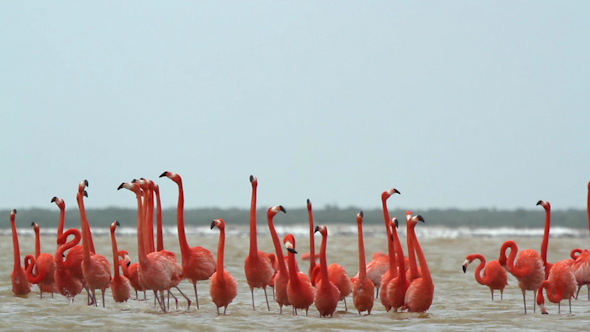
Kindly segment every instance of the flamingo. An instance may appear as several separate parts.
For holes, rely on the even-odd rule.
[[[569,311],[571,314],[571,299],[574,295],[576,291],[576,280],[571,265],[571,260],[563,260],[555,263],[551,269],[548,280],[543,281],[542,285],[538,288],[537,300],[542,314],[547,314],[544,304],[543,289],[546,290],[549,301],[558,304],[558,312],[560,315],[560,301],[567,298],[569,302]]]
[[[324,317],[328,316],[332,317],[340,298],[340,292],[337,286],[333,284],[329,277],[328,273],[327,260],[326,255],[328,231],[326,225],[321,225],[315,227],[315,232],[320,232],[322,239],[320,251],[320,277],[316,284],[316,293],[314,299],[314,303],[320,314],[320,317]]]
[[[79,244],[76,244],[68,250],[65,261],[63,261],[61,265],[63,268],[68,270],[72,278],[79,280],[85,286],[82,268],[82,262],[84,258],[83,250],[83,246]],[[58,225],[58,238],[57,242],[58,246],[64,244],[67,238],[68,237],[61,237],[65,223],[65,202],[61,199],[54,196],[50,202],[55,202],[60,209],[60,221]],[[79,187],[79,190],[82,190],[82,196],[88,197],[87,193],[84,189]],[[79,199],[81,195],[77,195],[77,201],[79,206],[84,204]],[[90,252],[95,252],[91,244]],[[90,292],[87,288],[88,294],[90,294]]]
[[[226,314],[227,307],[237,295],[237,290],[238,284],[236,278],[231,275],[227,270],[224,270],[224,259],[225,237],[225,221],[222,219],[217,219],[212,221],[211,228],[216,227],[220,230],[220,235],[218,247],[216,272],[210,277],[210,293],[213,303],[215,303],[218,315],[219,315],[219,308],[224,306],[224,314]]]
[[[66,267],[63,258],[65,250],[69,250],[80,242],[81,238],[81,234],[79,230],[75,229],[70,229],[64,232],[62,228],[62,232],[58,238],[57,242],[61,243],[57,249],[54,258],[56,266],[55,275],[55,284],[60,294],[67,298],[69,302],[73,302],[75,296],[81,292],[84,287],[81,279],[76,278],[71,275],[71,271]],[[67,242],[67,238],[71,235],[74,235],[74,240]]]
[[[103,308],[105,308],[105,291],[109,286],[111,281],[110,264],[107,258],[102,255],[90,252],[90,243],[91,241],[89,237],[91,233],[89,223],[87,218],[82,196],[79,189],[78,195],[78,199],[81,218],[81,224],[84,254],[84,259],[82,263],[82,270],[85,281],[92,294],[92,300],[94,301],[94,305],[97,306],[95,291],[96,289],[100,289],[102,294],[102,300]],[[83,188],[87,185],[87,181],[85,180],[78,186]]]
[[[488,286],[491,292],[492,302],[494,299],[494,290],[499,290],[501,294],[501,301],[503,298],[503,289],[508,285],[507,278],[507,273],[498,260],[493,260],[487,263],[484,257],[480,254],[472,254],[467,256],[465,261],[462,266],[464,274],[465,272],[466,274],[468,265],[476,259],[480,260],[480,264],[475,268],[475,278],[478,283],[485,286]],[[485,269],[482,278],[481,272],[485,265]]]
[[[434,286],[427,262],[421,247],[415,233],[415,227],[418,221],[426,222],[420,214],[409,218],[407,222],[407,230],[408,238],[411,238],[412,243],[420,264],[421,270],[421,277],[412,280],[405,294],[404,307],[401,308],[406,308],[411,312],[423,312],[427,311],[432,303],[434,290]],[[415,269],[416,262],[410,255],[410,263]]]
[[[397,260],[398,277],[394,277],[386,284],[382,287],[386,287],[386,296],[391,307],[395,312],[404,305],[405,297],[407,290],[410,285],[409,280],[406,275],[406,264],[400,239],[397,232],[398,222],[395,217],[390,221],[391,232],[393,239]]]
[[[292,234],[288,234],[284,237],[283,242],[288,252],[288,258],[289,270],[288,268],[289,277],[287,287],[287,293],[289,301],[293,307],[295,316],[297,313],[297,309],[305,309],[307,317],[309,307],[313,304],[315,294],[315,290],[310,281],[309,277],[305,274],[299,271],[296,265],[295,255],[297,252],[295,249],[295,239]]]
[[[310,245],[309,259],[310,261],[309,271],[308,274],[311,279],[314,268],[315,270],[317,255],[316,257],[315,250],[314,233],[315,229],[314,228],[314,224],[312,208],[312,204],[310,200],[311,199],[307,199],[307,207],[309,223]],[[304,253],[300,259],[305,260]]]
[[[356,217],[358,229],[359,266],[359,275],[354,282],[352,291],[353,297],[353,303],[361,316],[362,311],[367,311],[370,316],[370,314],[374,303],[375,293],[375,287],[372,281],[367,277],[365,251],[364,244],[362,223],[363,219],[363,213],[361,210]]]
[[[514,241],[510,240],[505,242],[504,242],[500,250],[499,263],[518,279],[518,284],[521,289],[523,296],[525,314],[527,313],[526,306],[526,290],[530,290],[534,291],[538,289],[545,279],[545,270],[542,258],[537,251],[530,249],[522,250],[519,254],[518,258],[515,263],[518,247]],[[509,247],[511,250],[507,259],[506,255],[506,251]],[[535,306],[535,301],[532,302]]]
[[[588,289],[588,300],[590,300],[590,251],[586,250],[578,249],[572,249],[572,257],[575,251],[579,253],[572,267],[575,275],[578,286],[576,297],[577,299],[581,288],[583,285],[587,285]],[[590,182],[588,182],[587,208],[587,212],[589,229],[590,231]]]
[[[141,195],[139,184],[123,182],[117,189],[125,188],[135,193],[138,205],[137,235],[138,245],[138,256],[139,260],[138,275],[139,283],[145,288],[153,291],[160,304],[162,311],[166,313],[166,307],[164,303],[164,291],[178,284],[182,278],[182,268],[176,261],[176,254],[164,250],[147,254],[147,244],[145,238],[146,231],[143,225]],[[159,291],[160,297],[157,296]]]
[[[391,309],[391,305],[389,299],[387,295],[389,282],[394,278],[398,278],[400,274],[405,274],[405,272],[397,272],[399,271],[403,271],[398,269],[398,268],[395,250],[393,245],[388,245],[388,255],[382,256],[389,259],[389,266],[387,270],[381,277],[380,285],[383,285],[380,288],[379,297],[383,305],[388,313]],[[388,224],[388,229],[396,229],[397,218],[394,217]],[[391,230],[388,233],[388,238],[390,242],[394,241]]]
[[[549,202],[541,200],[539,200],[536,205],[540,205],[544,208],[546,216],[545,217],[544,235],[541,247],[541,257],[543,261],[545,269],[545,279],[547,279],[553,264],[547,262],[547,255],[549,238],[550,228],[550,222],[551,206]]]
[[[372,280],[376,288],[377,296],[379,296],[381,283],[381,278],[384,273],[389,269],[389,264],[390,264],[388,255],[384,255],[370,261],[367,265],[367,273],[368,277]],[[392,246],[391,239],[391,232],[389,226],[390,218],[388,209],[387,204],[387,199],[396,193],[401,194],[397,189],[393,188],[383,192],[381,196],[383,212],[385,223],[386,230],[387,234],[388,252],[393,251],[388,249]]]
[[[269,301],[267,295],[266,288],[275,273],[269,254],[263,252],[258,250],[257,243],[256,218],[256,209],[257,187],[258,182],[256,177],[250,175],[250,180],[252,188],[252,194],[250,212],[250,245],[249,254],[246,258],[244,267],[246,279],[251,291],[252,297],[252,307],[255,311],[253,288],[263,288],[266,300],[268,310],[270,311]]]
[[[119,252],[117,248],[117,244],[116,240],[115,231],[116,227],[121,225],[117,220],[110,225],[113,256],[114,276],[110,285],[113,297],[116,302],[125,302],[131,297],[130,290],[130,283],[127,277],[121,275],[119,270],[120,264],[118,259],[119,257]]]
[[[38,275],[34,277],[32,271],[27,268],[27,278],[30,282],[39,286],[40,294],[41,299],[43,292],[51,292],[52,298],[53,298],[55,278],[55,262],[52,255],[47,253],[41,253],[40,236],[40,228],[38,224],[32,221],[31,226],[34,227],[35,237],[35,258],[33,262],[36,264],[34,273]]]
[[[16,216],[17,212],[16,209],[13,209],[10,214],[10,219],[11,223],[13,244],[14,260],[14,265],[13,270],[11,274],[12,290],[16,296],[22,296],[26,295],[31,292],[31,286],[26,276],[26,271],[21,265],[20,256],[20,252],[17,229],[16,228]]]
[[[289,274],[285,263],[284,256],[278,235],[275,229],[273,221],[275,215],[280,211],[287,213],[284,207],[280,205],[274,206],[268,209],[267,214],[268,225],[276,252],[276,258],[279,268],[275,275],[274,281],[275,293],[275,299],[279,305],[281,315],[282,313],[282,307],[290,305],[287,292],[287,286],[289,279]]]
[[[167,177],[176,183],[178,186],[179,193],[177,209],[177,227],[182,259],[182,273],[183,277],[188,279],[193,285],[195,293],[197,309],[199,309],[199,304],[197,288],[197,282],[200,280],[205,280],[209,279],[216,269],[216,262],[211,252],[207,249],[200,246],[189,247],[186,237],[185,231],[184,212],[184,197],[182,179],[178,174],[166,171],[161,174],[160,177]]]

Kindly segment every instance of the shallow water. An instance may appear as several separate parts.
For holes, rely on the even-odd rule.
[[[74,304],[70,304],[61,296],[39,298],[39,290],[35,285],[28,297],[14,297],[11,291],[10,273],[13,265],[12,242],[10,236],[1,236],[0,248],[4,254],[0,258],[0,267],[3,275],[0,279],[0,331],[66,330],[77,331],[92,329],[107,331],[137,330],[152,331],[167,329],[183,331],[283,330],[287,325],[289,330],[327,330],[368,331],[385,329],[430,331],[511,330],[545,331],[550,330],[584,330],[590,321],[590,305],[584,288],[579,300],[572,300],[572,314],[568,313],[567,300],[562,303],[562,315],[557,315],[557,304],[547,303],[548,316],[537,312],[533,313],[533,293],[527,292],[528,315],[524,315],[522,296],[515,278],[509,275],[509,285],[505,290],[503,300],[499,300],[499,293],[493,302],[488,288],[477,283],[473,275],[475,264],[471,265],[465,275],[460,268],[466,255],[480,252],[488,259],[497,259],[501,242],[511,239],[516,241],[521,249],[540,249],[541,238],[537,236],[443,236],[424,227],[418,235],[433,275],[435,286],[434,302],[428,312],[423,314],[405,313],[387,313],[378,300],[375,304],[372,314],[360,316],[353,307],[351,295],[347,299],[349,311],[344,311],[344,304],[340,303],[333,318],[320,318],[316,309],[312,305],[307,316],[293,316],[289,307],[280,316],[278,305],[271,299],[271,311],[267,311],[263,290],[255,289],[256,311],[252,311],[250,291],[244,276],[243,267],[249,248],[246,228],[233,228],[228,224],[228,238],[226,242],[226,268],[239,282],[238,297],[228,306],[228,314],[218,316],[209,295],[208,282],[200,282],[198,286],[200,310],[193,306],[187,311],[185,299],[180,300],[180,307],[177,311],[172,303],[170,312],[162,313],[153,306],[153,295],[148,293],[148,301],[131,300],[124,304],[114,303],[109,290],[106,295],[106,309],[85,306],[86,294],[77,296]],[[331,232],[328,242],[328,263],[337,262],[344,266],[351,277],[358,271],[358,250],[356,237],[346,232]],[[573,237],[551,237],[549,245],[549,260],[553,262],[568,258],[571,248],[590,248],[587,231],[580,231],[581,235]],[[373,252],[386,250],[385,237],[379,234],[383,226],[368,226],[365,242],[368,260]],[[210,249],[216,256],[218,233],[210,229],[210,236],[189,236],[189,245],[200,245]],[[118,239],[120,249],[128,250],[135,261],[137,244],[135,236],[121,235]],[[111,259],[110,238],[106,236],[95,236],[97,252]],[[259,225],[259,249],[268,252],[274,251],[267,229]],[[21,256],[34,252],[34,237],[21,235]],[[309,242],[304,231],[305,227],[299,227],[297,248],[300,253],[308,252]],[[55,236],[47,234],[42,236],[42,252],[55,252]],[[178,239],[169,234],[165,239],[166,248],[179,254]],[[180,287],[186,294],[194,297],[191,284],[184,280]],[[299,261],[301,269],[307,272],[308,262]],[[316,249],[322,239],[316,234]],[[404,248],[407,240],[402,236]]]

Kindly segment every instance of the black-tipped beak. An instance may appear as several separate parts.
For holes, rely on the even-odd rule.
[[[401,192],[396,189],[395,190],[394,192],[400,194],[401,196]]]
[[[542,200],[540,200],[535,204],[537,205],[541,205],[542,204]]]
[[[115,221],[115,224],[118,226],[120,226],[120,223],[117,221]]]
[[[416,216],[419,221],[425,222],[424,218],[420,215],[418,215]]]
[[[57,199],[58,198],[54,196],[51,200],[51,203],[55,202]]]
[[[399,223],[398,219],[395,219],[394,222],[396,228],[399,228]]]
[[[31,226],[34,226],[35,224],[35,222],[33,222],[32,221]]]
[[[66,256],[65,253],[62,253],[62,255],[65,259]]]
[[[215,221],[214,219],[211,223],[211,228],[212,230],[215,226]]]
[[[85,178],[84,183],[85,181],[85,186],[88,187],[89,187],[89,184],[87,180]]]
[[[311,203],[310,199],[307,199],[306,203],[307,201],[307,205],[310,205]]]
[[[314,230],[314,234],[315,233],[319,231],[319,226],[316,226]]]
[[[364,217],[363,211],[360,211],[359,213],[360,217]]]
[[[548,315],[548,312],[545,311],[541,313],[544,315]]]
[[[295,249],[291,248],[287,248],[288,251],[294,254],[297,254],[297,251]]]
[[[249,180],[251,183],[254,181],[254,176],[252,175],[250,175]]]
[[[138,180],[134,178],[135,179],[132,179],[131,183],[136,183]]]
[[[119,190],[123,188],[124,184],[125,183],[121,183],[118,187],[117,190]]]
[[[86,190],[84,190],[84,196],[88,198],[88,194]]]
[[[17,214],[17,210],[15,209],[13,209],[13,213],[16,214]]]
[[[129,262],[126,263],[128,264],[126,264],[128,268],[131,264],[130,260]]]
[[[465,274],[467,270],[467,267],[464,265],[462,265],[462,269]]]
[[[286,213],[286,212],[285,208],[281,205],[279,205],[279,209],[283,212]]]
[[[159,177],[159,178],[164,177],[167,175],[168,171],[166,171],[162,173]]]

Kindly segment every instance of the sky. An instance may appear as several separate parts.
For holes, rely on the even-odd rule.
[[[100,1],[68,2],[46,1],[5,1],[0,3],[0,145],[0,209],[40,207],[57,208],[49,202],[53,196],[63,197],[68,207],[74,207],[78,182],[89,180],[87,208],[136,207],[133,193],[116,190],[120,183],[142,176],[159,182],[164,207],[175,207],[178,187],[168,178],[157,179],[164,170],[178,173],[183,177],[186,207],[249,208],[251,192],[249,175],[258,176],[258,207],[282,204],[287,209],[304,207],[308,197],[316,208],[327,206],[379,208],[381,192],[394,187],[402,193],[389,200],[389,208],[538,209],[537,200],[548,200],[554,209],[585,209],[590,177],[590,102],[590,2],[586,1],[161,1]]]

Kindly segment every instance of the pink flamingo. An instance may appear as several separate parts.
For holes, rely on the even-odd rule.
[[[224,314],[226,314],[227,307],[237,295],[237,290],[238,284],[236,278],[231,275],[227,270],[224,270],[224,259],[225,237],[225,221],[222,219],[215,219],[211,225],[211,229],[216,226],[220,231],[220,235],[218,247],[217,264],[216,272],[210,277],[210,294],[213,302],[216,306],[217,312],[219,315],[219,308],[224,306]]]
[[[522,250],[519,255],[515,263],[518,248],[515,242],[510,240],[503,243],[500,252],[499,263],[518,279],[518,284],[522,291],[524,304],[525,314],[527,313],[526,306],[526,290],[530,290],[534,291],[538,289],[545,279],[545,270],[542,258],[537,251],[530,249]],[[507,259],[506,255],[506,251],[509,247],[511,249],[510,254]],[[535,301],[532,302],[535,306]]]
[[[408,309],[411,312],[423,312],[427,311],[432,303],[434,290],[434,286],[427,262],[421,247],[415,233],[415,227],[419,220],[420,221],[424,222],[424,217],[417,215],[408,219],[407,227],[408,238],[411,238],[412,243],[420,264],[421,272],[421,277],[412,280],[405,294],[404,307]],[[415,269],[416,262],[410,255],[410,263]]]
[[[576,295],[577,299],[580,291],[580,290],[583,285],[587,285],[588,289],[588,300],[590,300],[590,251],[586,250],[578,249],[573,249],[571,254],[573,259],[575,259],[575,263],[572,266],[578,287]],[[590,181],[588,184],[587,207],[588,225],[590,231]],[[575,252],[578,252],[578,256],[575,258],[573,257]]]
[[[115,231],[116,227],[121,225],[117,220],[110,225],[113,256],[114,276],[110,285],[113,297],[116,302],[125,302],[131,297],[130,290],[130,283],[127,277],[121,275],[119,270],[120,264],[118,259],[119,257],[119,252],[117,248],[117,244],[116,240]]]
[[[569,311],[571,314],[571,299],[576,291],[576,280],[571,265],[571,260],[561,260],[563,261],[556,262],[551,269],[548,280],[543,281],[542,285],[538,288],[537,300],[542,314],[547,314],[544,304],[543,289],[546,290],[549,301],[558,304],[558,312],[560,315],[560,301],[567,298],[569,302]]]
[[[258,250],[257,243],[256,218],[256,209],[257,187],[258,182],[256,177],[251,175],[250,180],[252,188],[252,194],[250,212],[250,245],[249,254],[246,258],[244,267],[246,279],[250,288],[252,296],[252,307],[255,311],[254,296],[253,292],[254,288],[263,288],[265,295],[268,310],[270,311],[269,301],[267,295],[266,288],[275,273],[269,254],[263,252]]]
[[[315,229],[312,209],[312,205],[311,201],[307,198],[307,207],[309,223],[310,245],[310,249],[309,256],[310,264],[308,274],[311,279],[314,268],[315,270],[317,255],[315,254],[315,250],[314,233]],[[304,253],[300,259],[305,260]]]
[[[550,222],[551,206],[549,202],[545,201],[539,200],[536,205],[541,205],[544,209],[546,213],[545,219],[544,234],[542,243],[541,248],[541,257],[543,261],[545,269],[545,279],[547,279],[550,271],[553,265],[552,263],[547,263],[547,255],[549,238],[550,228]]]
[[[330,280],[328,273],[327,260],[326,255],[328,231],[326,226],[322,225],[317,227],[316,225],[315,232],[320,232],[322,239],[320,251],[320,278],[316,283],[316,292],[314,300],[315,305],[319,312],[321,317],[331,316],[332,317],[340,298],[340,292],[337,286],[333,284]]]
[[[493,260],[487,263],[484,257],[480,254],[472,254],[467,256],[462,268],[464,273],[466,273],[468,265],[476,259],[480,259],[480,263],[475,270],[475,278],[478,283],[485,286],[488,286],[491,292],[493,302],[494,299],[494,290],[499,290],[501,294],[501,301],[503,298],[503,289],[508,285],[507,278],[507,273],[498,260]],[[485,265],[485,269],[482,278],[481,272]]]
[[[177,209],[177,225],[179,241],[182,258],[182,273],[183,277],[188,279],[193,285],[195,293],[197,309],[199,309],[199,305],[197,287],[198,280],[205,280],[209,279],[216,269],[216,262],[211,252],[207,249],[199,246],[189,247],[186,237],[185,231],[184,212],[184,197],[182,179],[178,174],[170,172],[163,172],[159,177],[167,177],[176,183],[178,186],[179,193]]]
[[[73,302],[76,295],[80,293],[83,288],[83,284],[82,279],[74,278],[69,269],[65,267],[63,257],[65,251],[70,249],[78,244],[81,239],[81,234],[79,230],[75,229],[71,229],[61,233],[57,240],[59,244],[54,257],[56,266],[55,275],[55,284],[60,294],[67,298],[69,302]],[[66,242],[69,235],[74,235],[74,239],[72,241]]]
[[[396,218],[393,218],[390,223],[391,232],[393,239],[395,250],[398,259],[395,261],[397,262],[398,276],[393,278],[386,284],[382,284],[386,289],[386,296],[391,307],[395,312],[404,305],[405,297],[407,290],[410,285],[410,283],[406,275],[406,264],[400,239],[397,232],[398,222]]]
[[[275,299],[279,305],[281,315],[282,313],[282,307],[290,305],[287,292],[287,286],[289,279],[289,275],[286,266],[282,249],[279,238],[274,226],[273,220],[275,215],[280,211],[287,213],[283,206],[279,205],[278,206],[274,206],[268,209],[267,214],[268,225],[276,252],[276,258],[279,268],[275,275],[274,281],[275,293]]]
[[[106,306],[105,301],[105,292],[111,282],[110,264],[107,258],[102,255],[90,252],[90,243],[91,241],[89,237],[91,233],[89,223],[86,214],[85,208],[83,204],[83,197],[81,196],[79,190],[79,206],[81,218],[81,224],[83,244],[84,254],[84,259],[82,263],[82,269],[85,281],[92,294],[92,300],[94,301],[94,305],[97,306],[95,291],[97,289],[101,289],[103,308]],[[80,186],[87,185],[87,181],[85,180],[80,183]]]
[[[31,292],[31,286],[26,276],[26,270],[22,267],[20,259],[20,251],[17,231],[16,226],[16,216],[17,212],[15,208],[11,211],[10,218],[12,231],[12,235],[14,256],[14,265],[13,270],[11,274],[12,290],[14,294],[18,296],[22,296],[26,295]]]
[[[82,262],[84,258],[83,247],[78,241],[73,247],[69,248],[66,258],[61,264],[61,266],[69,271],[71,277],[80,281],[84,285],[84,278],[82,270]],[[58,246],[64,244],[68,237],[61,237],[65,224],[65,202],[61,199],[54,196],[50,202],[55,202],[60,209],[60,221],[58,227],[58,238],[57,242]],[[80,202],[80,194],[77,194],[77,201],[79,206],[83,206],[83,202]],[[82,188],[82,196],[88,197],[86,191]],[[90,294],[90,292],[87,288],[88,294]],[[90,251],[93,252],[92,246]]]
[[[367,311],[370,316],[370,314],[374,303],[375,293],[375,287],[372,281],[368,278],[366,270],[366,262],[365,253],[362,224],[363,218],[363,213],[361,210],[356,217],[358,229],[359,266],[359,275],[354,282],[352,291],[353,297],[353,303],[360,315],[363,311]]]
[[[313,304],[315,294],[315,290],[310,281],[309,277],[305,274],[299,271],[296,265],[295,255],[297,252],[295,249],[295,237],[291,234],[287,234],[284,238],[283,242],[288,251],[288,261],[289,267],[288,271],[289,275],[289,280],[287,286],[287,293],[289,301],[293,307],[295,316],[297,313],[297,309],[305,309],[307,317],[309,307]]]
[[[38,224],[32,221],[31,226],[34,227],[35,237],[35,259],[36,265],[34,273],[38,275],[45,274],[45,277],[39,279],[34,277],[32,273],[31,274],[27,273],[27,277],[31,283],[38,284],[40,291],[40,297],[42,298],[43,292],[51,292],[52,298],[54,293],[55,275],[55,262],[52,255],[47,253],[41,253],[40,234],[40,228]],[[40,269],[44,269],[45,271],[41,273]],[[31,281],[33,280],[38,280],[35,282]]]

